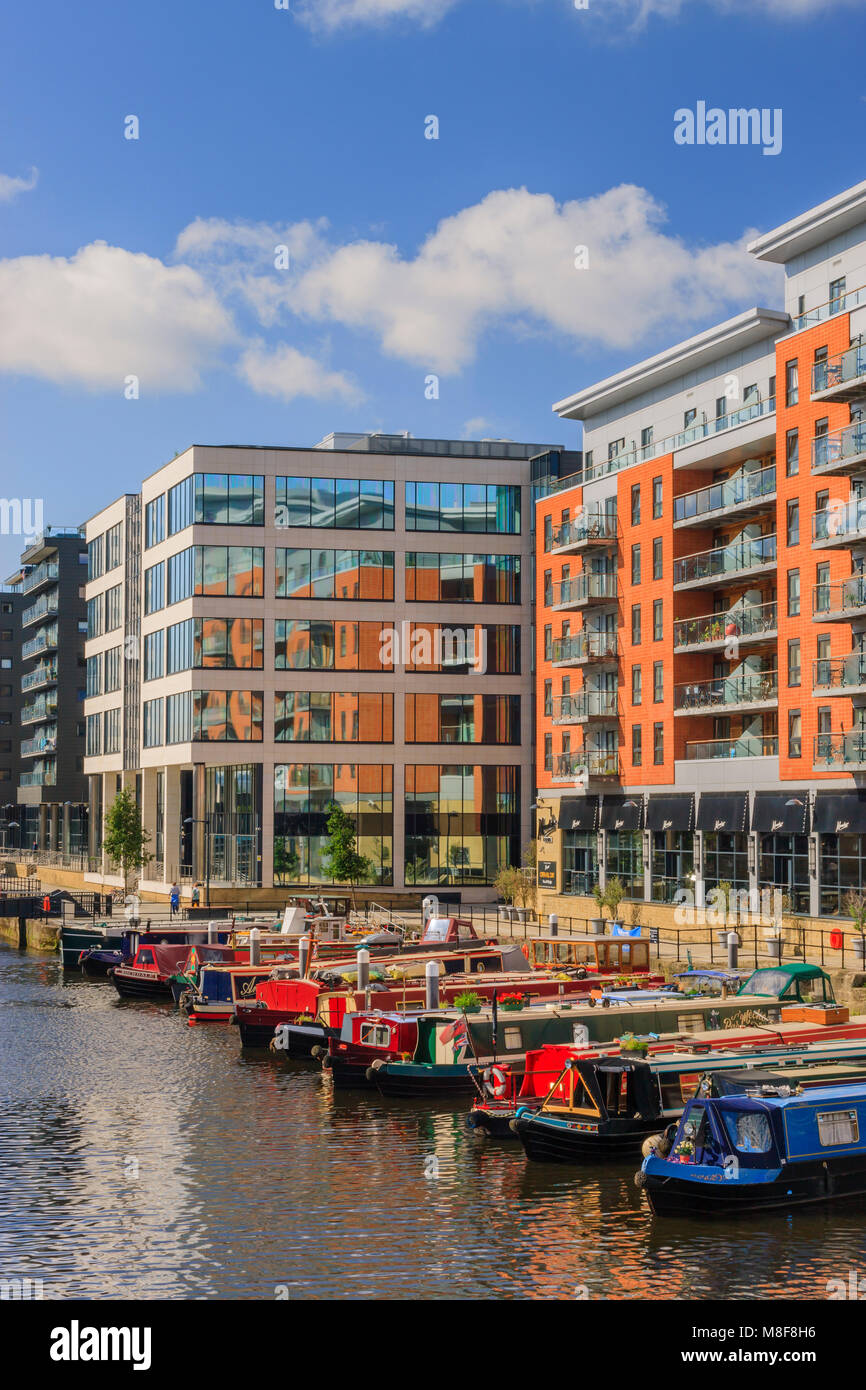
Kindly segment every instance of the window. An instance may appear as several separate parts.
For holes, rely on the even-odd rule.
[[[663,576],[663,542],[661,537],[658,537],[653,540],[653,580],[660,580]]]
[[[546,679],[544,682],[544,715],[551,718],[553,714],[553,703],[552,680]]]
[[[192,692],[186,691],[175,695],[168,696],[165,701],[165,744],[173,744],[191,741],[192,737]]]
[[[168,535],[172,536],[193,523],[193,506],[194,482],[192,475],[168,490]]]
[[[632,704],[636,706],[642,704],[642,674],[640,665],[633,665],[631,671],[632,697]]]
[[[216,525],[231,525],[264,526],[264,478],[258,475],[208,474],[195,474],[194,482],[195,494],[194,521],[198,523]]]
[[[632,753],[631,758],[633,766],[638,767],[642,765],[642,729],[640,725],[632,725]]]
[[[817,732],[820,734],[829,734],[832,730],[832,723],[830,706],[818,707],[817,714]]]
[[[653,500],[652,511],[653,519],[658,519],[662,517],[663,513],[663,480],[661,477],[653,478],[652,489],[652,494]]]
[[[552,571],[549,570],[544,572],[543,585],[543,594],[544,592],[543,602],[545,607],[549,607],[553,605],[553,588]]]
[[[87,547],[88,565],[88,580],[94,580],[100,578],[104,572],[104,536],[100,535],[90,542]]]
[[[818,612],[827,611],[830,606],[830,562],[821,562],[816,567],[816,581],[813,602],[813,611]]]
[[[553,541],[552,528],[552,519],[550,515],[544,517],[544,550],[547,554],[552,548]]]
[[[406,529],[420,531],[475,532],[493,534],[520,534],[521,526],[520,486],[508,484],[407,482],[405,486]]]
[[[631,637],[632,645],[636,646],[641,644],[641,606],[638,604],[632,606],[631,613]]]
[[[544,659],[548,661],[552,660],[552,650],[553,646],[552,631],[552,625],[548,624],[544,626]]]
[[[192,691],[192,717],[193,737],[195,741],[261,742],[263,737],[263,694],[259,691],[223,690]]]
[[[726,424],[727,411],[728,405],[727,398],[723,396],[715,400],[715,409],[716,429],[724,428]]]
[[[853,1145],[859,1143],[859,1127],[857,1110],[849,1110],[826,1112],[816,1112],[819,1140],[822,1147],[842,1145]]]
[[[105,596],[106,613],[105,618],[105,631],[109,632],[117,629],[122,625],[123,617],[122,594],[122,585],[116,585],[106,591]]]
[[[791,547],[799,544],[799,500],[789,500],[787,504],[786,521],[787,519],[787,545]]]
[[[145,548],[149,548],[163,541],[165,537],[165,493],[145,505]]]
[[[166,671],[168,675],[191,669],[193,664],[193,619],[188,619],[182,622],[168,626],[166,634]]]
[[[799,471],[799,430],[795,428],[787,431],[786,436],[786,476],[796,476]]]
[[[653,640],[658,641],[662,640],[663,634],[663,599],[658,599],[653,601]]]
[[[641,581],[641,547],[639,543],[631,546],[631,581],[633,585],[639,585]]]
[[[653,759],[654,765],[659,766],[664,764],[664,727],[663,723],[659,722],[653,724]]]
[[[101,655],[89,656],[86,661],[86,697],[93,697],[102,694],[102,659]]]
[[[684,411],[683,422],[683,427],[685,431],[695,422],[697,413],[696,408],[689,408]]]
[[[195,548],[190,547],[169,557],[167,563],[168,606],[193,596],[194,588],[194,570]],[[214,549],[223,550],[219,547]]]
[[[519,555],[441,554],[430,552],[407,552],[405,559],[406,597],[408,601],[425,602],[453,602],[515,604],[520,602],[521,561]],[[393,598],[392,575],[384,598]],[[379,593],[365,594],[362,581],[361,597],[382,597]],[[388,561],[393,564],[393,554],[388,551]]]
[[[164,703],[162,697],[149,701],[145,701],[143,707],[143,744],[146,748],[160,746],[163,741],[163,733]]]
[[[801,685],[801,655],[799,639],[789,639],[787,646],[788,678],[787,682],[789,687],[796,687]]]
[[[88,639],[102,636],[104,629],[104,596],[100,594],[87,601],[87,635]]]
[[[145,615],[161,610],[165,605],[165,562],[161,562],[145,570]]]
[[[264,548],[250,546],[207,546],[196,546],[193,564],[193,592],[197,595],[236,597],[264,597]],[[277,550],[277,592],[279,596],[280,569],[281,557],[291,552]]]
[[[544,734],[544,771],[553,772],[553,741],[552,734],[548,732]]]
[[[424,693],[420,692],[405,695],[405,738],[408,743],[488,744],[497,745],[519,743],[520,697],[516,695],[471,695]]]
[[[787,606],[788,616],[798,616],[800,612],[800,569],[792,569],[787,571]]]
[[[264,619],[234,617],[230,618],[197,618],[193,620],[193,666],[197,669],[261,669],[263,664]]]
[[[786,391],[786,406],[793,406],[798,404],[799,398],[798,360],[794,359],[786,363],[785,371]]]
[[[352,693],[320,691],[291,691],[275,693],[275,740],[289,742],[326,742],[387,743],[393,741],[393,695],[378,692]]]
[[[122,557],[122,523],[117,523],[105,532],[105,570],[109,571],[120,566]]]
[[[799,758],[801,754],[801,710],[789,710],[788,721],[788,756],[792,758]]]
[[[164,631],[160,630],[145,635],[144,642],[144,665],[143,680],[147,681],[160,678],[164,675]]]
[[[833,314],[840,312],[844,307],[846,291],[846,277],[840,277],[831,282],[829,288],[829,301],[830,313]]]
[[[104,754],[111,754],[120,752],[121,746],[121,711],[119,707],[104,711],[104,738],[103,750]]]
[[[394,482],[387,480],[341,479],[297,477],[276,477],[274,525],[278,527],[310,527],[394,530]]]
[[[663,702],[664,696],[664,666],[662,661],[656,661],[653,665],[653,703],[659,703]]]
[[[641,428],[641,447],[645,454],[653,446],[653,426],[649,426]]]
[[[111,693],[121,689],[121,657],[122,649],[119,645],[104,653],[104,693]]]
[[[99,756],[101,752],[102,719],[100,714],[86,716],[86,756],[90,757]]]
[[[617,439],[610,441],[608,445],[608,460],[611,461],[617,458],[625,449],[625,436]]]
[[[631,522],[632,526],[636,526],[640,524],[641,518],[641,495],[640,484],[634,484],[631,488]]]

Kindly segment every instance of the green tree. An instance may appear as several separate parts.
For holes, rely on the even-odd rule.
[[[121,866],[124,882],[124,893],[129,892],[129,873],[142,869],[153,856],[145,849],[151,835],[143,827],[140,808],[131,789],[120,789],[106,815],[102,849],[110,859]]]
[[[322,864],[334,882],[348,884],[350,888],[353,910],[356,908],[355,889],[357,885],[370,879],[372,875],[372,862],[357,850],[355,821],[336,803],[331,803],[326,825],[329,842],[322,855]]]

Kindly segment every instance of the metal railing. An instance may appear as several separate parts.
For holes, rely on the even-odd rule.
[[[856,730],[846,733],[822,733],[815,736],[813,744],[813,761],[816,766],[829,767],[861,766],[866,764],[866,731]]]
[[[585,720],[591,717],[618,718],[618,695],[616,690],[607,691],[582,690],[573,694],[564,695],[554,699],[551,711],[553,723]]]
[[[59,564],[55,562],[43,562],[22,577],[21,592],[27,594],[45,582],[56,581],[59,577]]]
[[[24,675],[21,680],[22,693],[45,684],[57,683],[57,664],[52,662],[43,664],[31,672]]]
[[[712,711],[727,706],[776,700],[778,696],[777,671],[749,673],[702,682],[676,685],[674,691],[674,710]]]
[[[811,468],[813,472],[826,471],[866,454],[866,423],[857,421],[835,432],[816,436],[812,442]]]
[[[738,637],[753,637],[774,634],[777,627],[777,606],[775,601],[763,604],[738,607],[721,614],[717,613],[677,621],[674,625],[674,648],[725,641]]]
[[[32,738],[21,742],[20,748],[22,756],[33,756],[42,753],[54,753],[56,749],[56,734],[39,734]]]
[[[56,694],[53,698],[43,697],[23,706],[21,710],[20,719],[22,724],[29,723],[41,718],[53,718],[57,712],[57,699]]]
[[[855,651],[841,658],[820,658],[813,661],[813,690],[823,690],[854,688],[866,686],[866,652]]]
[[[620,760],[618,752],[599,749],[584,749],[576,752],[559,754],[555,761],[553,779],[610,778],[618,779],[620,775]]]
[[[22,645],[22,657],[26,659],[50,648],[56,648],[58,639],[58,629],[55,625],[53,628],[43,629],[33,638]]]
[[[793,315],[794,321],[798,330],[813,326],[841,313],[866,304],[866,286],[856,288],[850,291],[844,291],[818,306],[799,315]]]
[[[618,644],[616,634],[584,630],[568,637],[554,639],[552,646],[552,663],[569,661],[616,660],[618,656]]]
[[[812,370],[812,393],[818,393],[837,387],[866,375],[866,345],[856,345],[825,361],[814,364]]]
[[[58,597],[55,592],[40,599],[35,603],[22,611],[21,622],[23,626],[27,626],[34,622],[58,611]]]
[[[616,517],[605,513],[584,509],[577,517],[553,530],[551,549],[557,549],[573,545],[594,542],[612,544],[616,542],[618,533]]]
[[[731,544],[690,555],[674,561],[673,585],[696,582],[704,579],[728,576],[763,565],[776,564],[776,536],[774,534],[755,538],[741,538]]]
[[[762,498],[770,498],[776,492],[776,471],[774,465],[751,472],[742,472],[729,479],[674,498],[674,522],[698,517]]]
[[[53,767],[50,769],[46,768],[27,772],[20,774],[18,779],[21,786],[51,786],[56,785],[56,772]]]
[[[686,744],[686,760],[710,760],[749,757],[772,757],[778,755],[778,736],[747,735],[737,739],[716,739],[705,741],[690,742]]]
[[[560,607],[596,601],[603,602],[616,602],[618,597],[618,586],[616,574],[582,573],[551,586],[545,595],[545,603],[552,607]]]
[[[827,614],[832,613],[844,613],[849,610],[853,611],[866,606],[866,575],[857,574],[840,583],[814,585],[813,590],[813,613]]]
[[[847,502],[836,501],[812,514],[812,542],[832,540],[852,541],[862,538],[866,532],[866,498],[856,497]]]

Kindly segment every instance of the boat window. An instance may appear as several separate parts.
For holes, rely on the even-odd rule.
[[[725,1111],[724,1116],[725,1125],[730,1139],[735,1148],[744,1153],[768,1153],[773,1147],[771,1131],[768,1117],[765,1113],[755,1111],[741,1112]]]
[[[786,991],[786,987],[790,987],[794,982],[787,971],[779,969],[762,969],[754,972],[747,982],[743,989],[743,993],[754,993],[779,997]]]
[[[138,964],[155,964],[152,950],[146,948],[141,950],[138,959]]]
[[[473,939],[472,929],[468,923],[461,923],[458,924],[458,940],[464,941]]]
[[[390,1041],[390,1028],[381,1024],[362,1024],[360,1030],[359,1043],[364,1046],[384,1048],[388,1046]]]
[[[818,1112],[817,1118],[819,1137],[822,1146],[859,1143],[858,1115],[855,1110],[834,1112]]]
[[[522,1032],[520,1028],[512,1026],[504,1028],[504,1040],[506,1050],[523,1050]]]
[[[827,1001],[826,982],[822,976],[816,976],[809,979],[802,979],[798,981],[799,988],[798,993],[801,1001],[807,1003],[822,1003]]]
[[[696,1033],[704,1031],[706,1026],[702,1012],[697,1011],[677,1016],[677,1031],[684,1033]]]

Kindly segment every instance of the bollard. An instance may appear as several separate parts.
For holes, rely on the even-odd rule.
[[[369,951],[365,948],[360,948],[357,953],[357,962],[358,974],[357,987],[359,991],[368,991],[370,984],[370,956]]]
[[[259,966],[261,962],[260,951],[260,933],[258,928],[251,928],[249,935],[249,962],[251,966]]]
[[[309,935],[304,935],[299,940],[299,975],[302,979],[306,977],[309,965],[311,945],[311,939]]]
[[[738,952],[739,938],[736,931],[730,931],[727,935],[728,968],[736,968],[738,963]]]
[[[558,915],[552,912],[548,917],[548,924],[550,935],[554,937],[558,936]]]
[[[217,940],[217,923],[211,919],[207,926],[207,936],[208,944],[216,944]]]
[[[432,960],[427,962],[425,969],[425,1005],[428,1010],[439,1010],[439,966],[438,961]]]

